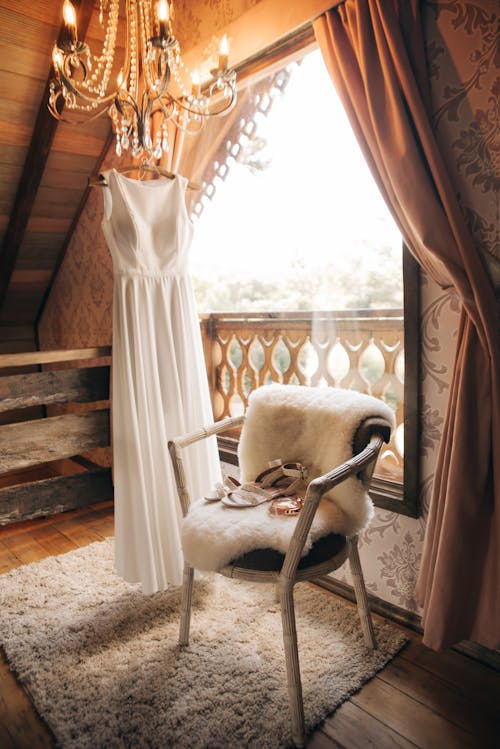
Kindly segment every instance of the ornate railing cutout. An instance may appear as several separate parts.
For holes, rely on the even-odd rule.
[[[337,312],[259,313],[210,314],[202,316],[202,329],[215,419],[220,419],[242,413],[247,405],[250,392],[261,385],[273,382],[311,386],[331,386],[349,388],[381,398],[395,411],[396,430],[390,443],[383,450],[377,465],[376,476],[398,484],[403,483],[404,359],[403,310],[358,310]]]

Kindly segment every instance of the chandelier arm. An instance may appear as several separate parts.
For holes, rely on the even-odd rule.
[[[82,93],[82,91],[75,87],[60,68],[58,68],[57,73],[65,88],[72,93],[75,97],[91,104],[105,104],[113,100],[116,96],[115,92],[103,97],[94,98]],[[58,95],[62,95],[60,91]]]
[[[106,106],[96,113],[83,119],[70,119],[62,114],[49,103],[48,102],[47,106],[50,112],[58,121],[72,125],[81,126],[94,121],[103,115],[103,114],[108,113],[109,108]],[[56,99],[60,97],[61,93],[59,92]],[[67,107],[63,111],[68,112]]]
[[[207,116],[219,116],[223,114],[226,115],[232,111],[237,101],[237,94],[235,90],[227,107],[225,107],[219,111],[209,112]]]
[[[120,98],[119,96],[115,96],[115,100],[114,103],[116,107],[121,114],[125,114],[125,111],[127,107],[132,109],[137,119],[138,119],[142,116],[138,106],[135,100],[127,91],[123,91],[124,98]]]
[[[198,109],[190,107],[189,105],[184,103],[185,100],[177,98],[171,93],[169,97],[178,107],[191,114],[200,116],[201,117],[210,117],[219,116],[224,113],[229,112],[233,107],[237,99],[236,92],[234,91],[229,104],[219,110],[213,111],[208,110],[203,112]]]
[[[167,90],[171,80],[171,72],[170,67],[167,60],[165,71],[160,87],[159,91],[158,96],[153,98],[162,98]]]

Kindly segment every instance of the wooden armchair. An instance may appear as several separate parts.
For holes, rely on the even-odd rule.
[[[313,580],[338,568],[349,559],[363,635],[367,647],[376,649],[376,644],[357,547],[357,534],[347,535],[332,528],[323,530],[324,535],[311,539],[311,532],[321,502],[335,503],[335,488],[352,483],[353,494],[369,502],[366,493],[382,443],[389,440],[393,422],[391,413],[386,405],[372,397],[325,387],[319,395],[309,388],[292,386],[265,386],[252,393],[246,417],[229,418],[193,433],[172,440],[169,444],[185,524],[190,513],[210,512],[213,505],[200,500],[193,508],[188,492],[181,451],[192,443],[243,424],[239,453],[243,481],[248,479],[244,462],[248,460],[252,442],[259,433],[263,409],[269,408],[270,430],[275,429],[280,451],[289,447],[289,453],[277,456],[314,465],[313,477],[308,485],[302,510],[296,518],[279,518],[282,523],[293,523],[289,544],[285,550],[269,547],[266,541],[256,535],[254,548],[246,549],[222,565],[202,565],[185,553],[185,560],[179,643],[188,645],[194,567],[211,568],[225,576],[249,581],[273,583],[277,585],[281,610],[287,678],[292,724],[292,739],[297,747],[304,747],[305,729],[294,607],[293,588],[297,582]],[[318,431],[315,427],[317,413],[323,403],[335,406],[335,398],[347,392],[348,405],[354,401],[357,410],[346,432],[350,457],[327,471],[316,455],[321,452],[320,443],[336,439],[335,431]],[[245,523],[255,508],[235,509],[221,507],[217,510],[221,522]],[[260,460],[277,458],[276,454],[265,455],[266,449],[259,444]],[[214,546],[225,533],[215,532],[208,542]],[[308,452],[305,440],[309,441],[311,434],[316,434],[316,443]],[[280,424],[292,425],[283,436]],[[252,434],[258,408],[258,429]],[[196,524],[191,523],[191,532],[196,532]],[[280,409],[280,396],[286,400]]]

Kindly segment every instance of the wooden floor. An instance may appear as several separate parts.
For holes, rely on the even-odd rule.
[[[408,749],[415,746],[424,749],[487,748],[500,746],[500,673],[452,650],[438,655],[422,645],[419,637],[410,633],[411,642],[388,666],[338,709],[309,739],[308,749]],[[60,554],[102,539],[113,534],[113,512],[111,502],[97,505],[44,519],[24,522],[0,528],[0,573],[47,556]],[[37,716],[26,693],[10,672],[2,654],[0,658],[0,749],[52,749],[55,745],[49,731]]]

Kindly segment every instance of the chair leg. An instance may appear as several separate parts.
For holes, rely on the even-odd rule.
[[[359,556],[358,547],[358,537],[355,536],[350,539],[350,544],[349,561],[359,616],[366,647],[373,649],[377,649],[377,644],[370,612],[368,600]]]
[[[293,584],[279,585],[279,590],[283,632],[285,658],[287,677],[287,683],[291,713],[292,731],[292,739],[296,747],[304,747],[305,734],[302,692],[299,664],[293,594]]]
[[[181,599],[181,613],[179,637],[179,644],[184,646],[189,644],[189,639],[190,621],[192,597],[194,569],[186,563],[184,564],[183,581]]]

